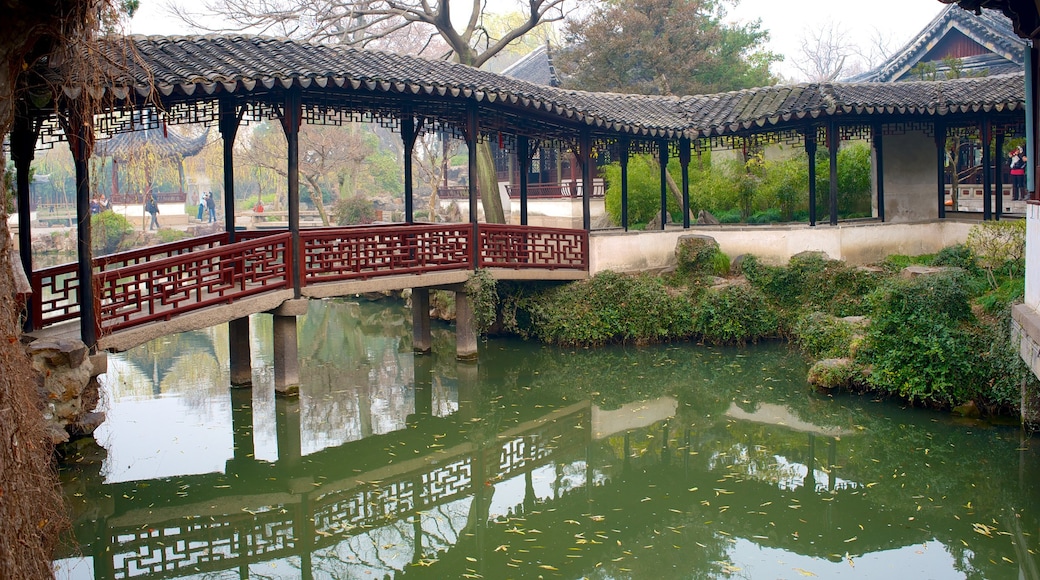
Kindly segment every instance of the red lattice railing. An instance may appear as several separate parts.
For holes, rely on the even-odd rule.
[[[524,268],[588,270],[589,237],[586,231],[487,224],[389,224],[374,226],[306,229],[300,233],[300,259],[292,259],[291,236],[287,231],[236,232],[237,243],[229,244],[224,233],[102,257],[94,260],[95,308],[102,334],[154,321],[171,319],[178,314],[272,290],[292,288],[292,266],[299,264],[303,285],[397,275],[480,268]],[[32,274],[33,296],[31,300],[35,329],[78,318],[80,299],[77,264],[72,263],[39,270]],[[476,265],[473,261],[474,239],[478,245]]]
[[[251,295],[292,286],[292,265],[289,233],[282,233],[263,237],[101,272],[96,276],[99,324],[104,333],[158,320],[169,320],[175,315],[217,304],[226,303]]]
[[[583,230],[525,227],[490,224],[480,224],[478,230],[480,247],[478,261],[478,268],[502,268],[575,269],[588,270],[589,234]]]
[[[471,256],[472,224],[424,224],[394,225],[306,230],[301,233],[301,247],[304,285],[325,282],[367,278],[383,275],[412,274],[451,269],[472,269]]]

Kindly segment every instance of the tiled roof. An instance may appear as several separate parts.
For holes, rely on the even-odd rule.
[[[517,61],[502,71],[502,75],[543,85],[555,87],[560,85],[553,62],[549,46],[545,44],[540,46]]]
[[[983,111],[1013,111],[1024,107],[1024,81],[1022,75],[930,82],[805,84],[767,87],[718,94],[683,97],[669,97],[571,91],[536,84],[453,63],[350,48],[244,36],[201,36],[193,37],[132,37],[127,44],[115,40],[106,44],[105,58],[112,62],[133,62],[110,73],[114,80],[105,88],[120,100],[130,97],[132,89],[140,99],[159,99],[169,108],[188,101],[213,100],[223,95],[262,99],[294,86],[303,91],[303,98],[334,105],[337,98],[347,99],[350,107],[364,107],[365,98],[410,104],[418,114],[430,103],[460,105],[475,101],[481,112],[481,125],[490,130],[509,130],[508,120],[531,118],[544,126],[554,126],[573,135],[578,127],[588,126],[599,136],[626,134],[639,138],[699,137],[740,132],[759,132],[805,126],[805,121],[831,115],[849,116],[904,115],[928,116]],[[66,81],[64,92],[75,99],[84,88]]]
[[[1024,63],[1024,53],[1027,43],[1016,35],[1008,18],[988,10],[976,15],[950,4],[944,8],[922,31],[877,68],[848,80],[855,81],[888,82],[904,79],[916,64],[951,31],[959,31],[967,37],[990,51],[989,58],[969,57],[963,59],[966,70],[981,70],[986,69],[995,74],[1022,70]]]

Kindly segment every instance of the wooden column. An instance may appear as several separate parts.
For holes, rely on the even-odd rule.
[[[406,108],[402,114],[401,125],[401,131],[404,148],[404,191],[405,213],[405,222],[409,224],[414,223],[414,209],[413,158],[414,147],[422,121],[417,122],[410,108]]]
[[[467,107],[466,140],[468,152],[468,186],[469,208],[469,222],[476,225],[478,221],[477,206],[478,193],[477,186],[478,170],[477,161],[479,133],[479,123],[476,104],[471,102]],[[474,257],[476,250],[476,242],[474,238]]]
[[[591,198],[593,186],[591,173],[592,169],[592,159],[591,152],[592,146],[591,131],[587,126],[582,128],[580,135],[580,151],[582,175],[582,198],[583,220],[583,228],[586,232],[591,230]]]
[[[282,127],[287,139],[287,177],[288,211],[289,230],[291,235],[291,253],[294,266],[292,270],[292,276],[295,298],[299,298],[301,294],[301,281],[300,272],[303,267],[303,261],[301,255],[299,212],[300,197],[299,180],[299,133],[302,120],[302,104],[300,90],[294,87],[286,93],[283,113],[281,119]]]
[[[516,155],[519,168],[520,212],[520,223],[525,226],[528,225],[528,200],[529,178],[530,168],[534,150],[531,147],[527,136],[517,136],[516,141]]]
[[[77,209],[78,296],[80,308],[80,325],[81,339],[92,351],[96,349],[99,326],[95,304],[91,241],[92,236],[91,227],[89,175],[88,162],[94,146],[92,119],[77,109],[79,102],[74,102],[70,108],[68,124],[66,131],[75,167],[75,174]]]
[[[622,138],[619,143],[620,153],[621,185],[621,220],[623,229],[627,232],[629,226],[628,207],[629,203],[628,172],[630,141],[626,138]]]
[[[986,220],[992,219],[991,211],[992,209],[992,197],[993,191],[992,184],[990,147],[992,142],[992,126],[989,120],[984,120],[981,124],[982,158],[983,176],[983,219]],[[997,218],[998,220],[1001,212],[1002,200],[998,192],[996,200],[996,206]]]
[[[997,198],[1002,204],[1003,196],[1003,186],[1004,186],[1002,173],[1004,160],[1008,158],[1003,153],[1005,135],[1003,128],[994,132],[994,149],[995,153],[993,167],[994,165],[994,188],[996,192]]]
[[[659,177],[660,181],[660,208],[661,218],[660,229],[664,230],[668,220],[667,201],[668,194],[667,189],[667,177],[668,151],[668,142],[662,139],[658,142],[660,173]]]
[[[838,132],[838,125],[837,121],[832,120],[828,123],[828,127],[829,171],[830,182],[829,193],[829,222],[831,226],[836,226],[838,222],[838,170],[837,164],[838,152],[840,145],[840,136]]]
[[[31,163],[34,157],[35,145],[39,135],[40,123],[34,123],[23,106],[17,106],[15,119],[10,135],[11,156],[16,168],[16,194],[19,226],[18,230],[19,252],[21,266],[27,277],[31,280],[33,269],[32,254],[30,176]],[[27,332],[34,330],[32,302],[40,298],[31,294],[27,299],[23,329]]]
[[[682,180],[682,199],[683,225],[684,229],[690,229],[690,221],[689,168],[691,158],[691,143],[688,138],[684,137],[679,139],[679,157],[681,166]]]
[[[878,217],[882,223],[885,221],[884,177],[883,148],[883,129],[881,123],[877,123],[872,126],[872,139],[875,155],[876,182],[877,188],[877,201]]]
[[[940,219],[945,217],[945,154],[946,128],[944,123],[940,121],[935,121],[934,126],[934,136],[936,151],[937,198],[938,208],[937,212]]]
[[[817,174],[816,167],[816,155],[817,151],[816,128],[811,126],[804,131],[804,145],[808,160],[809,222],[809,226],[815,226],[817,219],[816,200],[817,202],[816,181]]]
[[[219,130],[222,136],[223,154],[223,170],[225,217],[225,227],[230,244],[236,242],[235,213],[234,162],[233,148],[241,118],[242,113],[238,112],[233,101],[226,96],[219,101]]]

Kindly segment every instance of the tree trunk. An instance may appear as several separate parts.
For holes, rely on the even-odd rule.
[[[478,180],[477,184],[485,216],[486,223],[505,224],[505,218],[503,206],[498,184],[497,173],[491,149],[491,144],[486,141],[478,144],[477,150]]]
[[[304,175],[304,178],[309,185],[308,192],[311,199],[318,211],[323,225],[328,226],[330,225],[328,214],[323,202],[321,189],[313,176],[309,175]]]

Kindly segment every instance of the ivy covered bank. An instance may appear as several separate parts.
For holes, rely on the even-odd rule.
[[[1011,337],[1010,306],[1023,298],[1024,221],[983,222],[973,228],[966,244],[947,247],[937,254],[913,257],[891,256],[870,267],[855,267],[812,253],[796,256],[785,266],[769,266],[749,255],[730,260],[709,237],[690,236],[677,247],[677,269],[665,274],[624,275],[606,271],[584,281],[560,285],[497,284],[489,275],[477,274],[469,288],[485,328],[557,345],[587,347],[615,343],[643,344],[670,341],[739,345],[766,339],[790,340],[816,363],[808,380],[820,388],[842,387],[894,396],[916,405],[1014,415],[1019,404],[1022,380],[1035,380],[1017,354],[1017,343]]]

